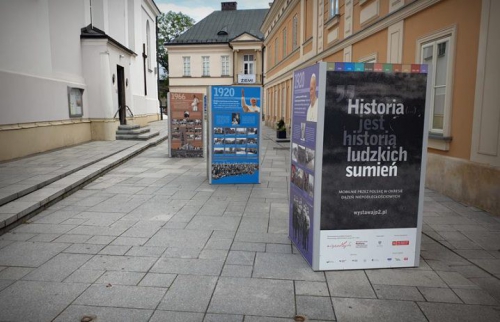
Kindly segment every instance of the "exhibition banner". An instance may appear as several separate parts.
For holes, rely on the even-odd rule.
[[[336,63],[327,65],[322,155],[320,233],[320,269],[344,269],[418,266],[420,237],[419,222],[421,218],[422,206],[425,144],[424,140],[425,128],[427,73],[426,65],[411,65]]]
[[[210,159],[210,183],[214,184],[253,183],[260,183],[259,163],[260,155],[259,151],[260,139],[260,121],[261,87],[223,86],[212,86],[210,90],[210,144],[211,148]]]
[[[319,65],[315,65],[294,73],[294,83],[292,105],[291,163],[290,176],[290,198],[289,221],[289,237],[307,261],[312,265],[313,250],[314,198],[314,190],[317,120],[317,114],[319,103],[318,90],[319,76]]]
[[[204,99],[204,94],[200,93],[177,93],[169,92],[169,111],[168,113],[170,121],[169,134],[169,148],[171,157],[191,158],[194,157],[203,157],[203,108],[202,104]]]
[[[419,261],[427,138],[427,105],[428,71],[426,65],[373,64],[355,63],[320,63],[294,73],[293,116],[293,129],[291,159],[290,208],[290,238],[314,270],[331,270],[418,266]],[[302,239],[304,227],[309,227],[305,244]],[[314,96],[318,104],[314,110]],[[307,84],[310,91],[304,90]]]

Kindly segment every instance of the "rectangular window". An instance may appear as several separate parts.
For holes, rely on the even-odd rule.
[[[433,132],[443,133],[448,118],[447,114],[449,103],[449,86],[448,81],[450,78],[450,70],[449,66],[450,60],[450,37],[446,37],[440,39],[422,44],[421,49],[421,63],[429,65],[433,72],[431,83],[430,103],[431,107],[430,131]]]
[[[184,57],[183,58],[183,76],[191,76],[190,61],[190,57],[188,56]]]
[[[329,7],[329,18],[333,18],[335,16],[339,14],[339,0],[330,0]]]
[[[296,14],[293,18],[292,31],[292,50],[295,50],[298,46],[298,38],[297,40],[298,32],[298,18]]]
[[[202,56],[202,76],[210,76],[210,69],[209,60],[209,56]]]
[[[244,74],[254,74],[254,55],[244,55]]]
[[[221,56],[221,75],[226,76],[230,75],[229,74],[229,56]]]
[[[275,49],[274,58],[274,64],[276,65],[278,62],[278,38],[275,39],[275,45],[274,43],[275,48],[273,49]]]
[[[287,55],[287,28],[284,28],[283,31],[283,57],[284,59]]]

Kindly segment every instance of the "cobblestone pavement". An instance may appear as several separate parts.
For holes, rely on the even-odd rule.
[[[500,219],[478,209],[464,206],[433,191],[426,191],[421,264],[416,268],[314,272],[292,246],[288,238],[288,180],[289,152],[287,143],[276,143],[269,129],[262,143],[262,183],[258,185],[209,185],[206,176],[206,161],[202,159],[168,159],[166,142],[150,148],[96,179],[68,197],[54,204],[23,224],[0,236],[0,321],[79,321],[85,316],[97,317],[97,321],[242,322],[292,322],[295,315],[304,315],[311,321],[500,321]]]

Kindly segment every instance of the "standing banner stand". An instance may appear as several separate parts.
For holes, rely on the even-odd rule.
[[[183,158],[195,158],[204,156],[203,147],[203,109],[204,93],[176,93],[170,92],[168,96],[169,133],[168,137],[169,143],[169,156]]]
[[[360,63],[321,63],[294,72],[294,90],[293,97],[289,237],[314,270],[331,270],[406,267],[419,266],[419,261],[427,143],[428,113],[426,95],[429,86],[427,65],[368,64]]]
[[[260,144],[261,138],[260,124],[261,88],[246,86],[211,86],[209,90],[209,149],[208,156],[209,180],[210,184],[249,184],[260,183]]]

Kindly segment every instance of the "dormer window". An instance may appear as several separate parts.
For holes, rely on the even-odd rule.
[[[225,26],[216,34],[219,36],[227,36],[228,34],[227,30],[227,26]]]

